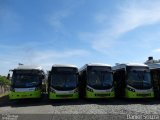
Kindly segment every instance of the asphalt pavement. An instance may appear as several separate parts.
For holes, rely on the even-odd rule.
[[[143,119],[147,118],[150,119],[160,119],[160,100],[158,99],[142,99],[144,100],[138,99],[139,100],[133,99],[130,100],[126,99],[102,99],[86,100],[82,99],[78,100],[58,100],[54,101],[48,100],[46,96],[44,96],[43,99],[39,100],[28,99],[12,101],[9,100],[8,97],[2,98],[0,100],[0,112],[1,116],[0,119],[5,120],[9,117],[14,118],[20,120],[32,120],[30,119],[37,120],[59,120],[57,119],[64,120],[75,120],[82,119],[86,120],[105,119],[116,119],[120,120],[136,118]]]

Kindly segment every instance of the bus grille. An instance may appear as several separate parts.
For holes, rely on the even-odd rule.
[[[70,94],[66,94],[68,95],[56,95],[56,97],[72,97],[74,95]]]
[[[145,97],[146,96],[151,96],[151,94],[149,93],[145,94],[137,94],[137,96]]]
[[[110,94],[95,94],[95,96],[101,97],[110,96]]]

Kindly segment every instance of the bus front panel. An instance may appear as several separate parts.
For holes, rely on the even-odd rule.
[[[33,98],[40,98],[42,93],[42,75],[40,71],[26,70],[15,70],[17,71],[13,71],[13,73],[11,83],[11,88],[9,96],[9,99],[16,99]]]
[[[154,97],[154,93],[152,88],[147,90],[138,90],[134,88],[130,87],[126,87],[128,88],[125,88],[125,98],[153,98]]]
[[[54,90],[52,89],[49,93],[49,99],[75,99],[79,98],[78,90],[77,89],[69,91],[60,91]]]
[[[149,69],[145,67],[128,67],[127,70],[126,82],[125,95],[126,98],[153,98],[154,96],[153,88],[151,80],[150,73]]]
[[[86,92],[86,96],[84,97],[89,98],[114,98],[115,96],[114,89],[112,88],[109,90],[96,90],[90,87],[87,87]]]
[[[48,92],[49,96],[49,99],[77,99],[79,98],[78,89],[78,69],[74,68],[60,67],[62,68],[53,68],[51,72],[50,73],[50,79],[49,94]]]
[[[104,67],[100,66],[102,67],[97,66],[91,67],[92,66],[88,67],[87,72],[87,81],[86,92],[85,97],[88,98],[114,98],[115,96],[113,84],[113,75],[110,67]]]
[[[40,90],[35,90],[33,91],[21,91],[15,92],[17,91],[11,91],[9,95],[9,99],[19,99],[32,98],[41,98],[41,95],[42,91]]]

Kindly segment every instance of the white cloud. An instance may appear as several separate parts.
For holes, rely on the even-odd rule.
[[[87,50],[75,49],[71,49],[67,50],[59,51],[54,50],[40,51],[36,53],[36,56],[33,61],[35,62],[33,63],[38,63],[42,65],[45,69],[50,69],[50,67],[54,64],[76,64],[76,65],[80,63],[82,63],[78,60],[82,59],[82,58],[87,56],[90,55],[90,52],[86,51]]]
[[[58,32],[66,33],[67,29],[65,23],[68,18],[70,19],[69,17],[75,13],[76,9],[82,9],[81,6],[83,4],[87,1],[83,0],[77,1],[73,0],[64,0],[63,2],[61,1],[58,7],[60,8],[53,8],[53,11],[52,11],[48,14],[46,18],[49,23],[54,29],[57,33]]]
[[[154,2],[152,0],[148,1],[129,1],[125,2],[122,6],[119,6],[118,11],[112,15],[114,17],[111,19],[107,19],[108,15],[105,16],[105,13],[99,13],[99,15],[96,14],[97,22],[98,23],[103,25],[102,29],[99,29],[95,32],[88,33],[90,32],[85,33],[85,32],[80,34],[81,39],[82,39],[90,43],[93,49],[103,53],[109,54],[112,52],[110,51],[115,52],[113,49],[119,44],[123,44],[124,41],[118,41],[119,38],[127,33],[132,31],[133,30],[143,26],[155,24],[160,22],[160,1],[155,0]]]
[[[49,50],[46,48],[38,48],[37,46],[40,45],[40,44],[33,43],[32,46],[28,45],[23,45],[19,47],[13,46],[4,45],[0,45],[1,51],[3,51],[3,54],[0,55],[0,61],[1,65],[0,74],[6,75],[9,69],[14,69],[12,68],[17,67],[18,63],[29,64],[41,65],[44,69],[48,70],[54,64],[73,64],[77,64],[79,60],[88,55],[90,55],[90,52],[85,50],[79,49],[67,49],[59,51],[53,49]],[[37,47],[35,48],[34,48],[35,46]]]
[[[71,50],[59,51],[53,50],[41,51],[37,51],[36,55],[37,57],[35,60],[35,61],[40,62],[46,60],[57,60],[57,63],[61,58],[61,61],[66,59],[69,58],[78,57],[82,57],[90,54],[89,53],[89,52],[85,50],[77,49],[69,49]]]
[[[70,15],[70,11],[66,10],[63,10],[59,11],[55,11],[57,12],[50,14],[52,15],[49,15],[47,19],[48,19],[49,22],[54,28],[55,29],[58,31],[58,30],[63,28],[64,27],[63,20],[69,16]]]
[[[146,3],[137,2],[135,3],[132,2],[128,4],[126,4],[126,6],[121,8],[120,10],[120,14],[117,16],[113,24],[112,31],[114,34],[119,35],[123,34],[138,27],[140,27],[146,25],[154,24],[158,22],[160,22],[160,9],[159,4],[160,6],[160,1],[155,2],[151,1],[150,2],[146,4]],[[113,32],[114,31],[116,32]]]
[[[152,52],[156,53],[160,53],[160,48],[156,48],[158,49],[154,49]]]

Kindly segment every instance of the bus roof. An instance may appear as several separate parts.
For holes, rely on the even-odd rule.
[[[68,67],[75,68],[79,68],[77,66],[68,64],[55,64],[51,67]]]
[[[160,69],[160,63],[150,63],[148,64],[147,64],[150,69]]]
[[[143,67],[149,67],[147,65],[139,63],[121,63],[123,64],[119,64],[111,68],[113,69],[113,70],[125,68],[128,66],[132,66]]]
[[[41,66],[31,65],[19,65],[18,67],[13,70],[42,70],[42,67]]]
[[[111,67],[111,65],[102,63],[90,63],[86,64],[79,69],[79,71],[81,71],[88,67],[89,66],[100,66],[104,67],[102,66],[107,67]]]
[[[148,66],[142,63],[129,63],[125,65],[130,66],[140,66],[144,67]]]
[[[90,66],[104,66],[111,67],[111,65],[102,63],[90,63],[85,65]]]

